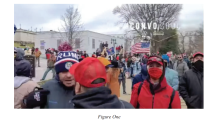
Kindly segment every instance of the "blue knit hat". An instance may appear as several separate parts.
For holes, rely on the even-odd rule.
[[[73,51],[60,51],[57,56],[56,59],[55,68],[56,74],[59,74],[61,72],[65,72],[69,71],[70,67],[75,63],[78,63],[79,62],[78,59],[77,53]]]
[[[168,55],[164,54],[163,56],[162,54],[162,59],[164,60],[168,60],[167,61],[169,64],[169,59]]]

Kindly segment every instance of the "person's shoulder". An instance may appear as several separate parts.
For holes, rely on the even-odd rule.
[[[134,84],[133,88],[139,88],[139,87],[142,82],[137,82],[139,83]]]
[[[178,72],[172,69],[168,68],[167,70],[172,74],[178,74]]]
[[[185,71],[185,74],[189,75],[190,74],[194,74],[195,73],[192,69],[188,69],[190,70]]]
[[[123,100],[121,100],[119,101],[123,104],[125,109],[134,109],[134,107],[129,103]]]
[[[39,85],[37,84],[38,83],[31,80],[28,81],[23,84],[22,85],[22,86],[33,87],[39,87]]]
[[[132,79],[136,79],[137,80],[142,78],[141,75],[142,74],[138,74]]]
[[[183,60],[183,64],[187,64],[186,60]]]
[[[54,86],[57,86],[58,85],[58,81],[56,79],[52,79],[50,80],[44,83],[46,84],[42,85],[42,88],[46,88]]]
[[[20,86],[21,88],[27,90],[28,93],[33,91],[36,87],[41,87],[37,84],[38,83],[31,80],[28,81],[24,83]]]

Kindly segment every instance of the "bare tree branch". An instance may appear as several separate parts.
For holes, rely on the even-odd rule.
[[[81,22],[81,16],[78,10],[78,8],[74,8],[73,6],[69,6],[71,7],[67,8],[65,12],[61,17],[62,23],[63,21],[62,27],[59,31],[61,36],[65,40],[67,39],[72,46],[74,49],[76,44],[76,43],[75,39],[78,38],[81,33],[83,29],[83,24]],[[65,36],[62,35],[62,33],[65,33]],[[81,39],[80,43],[80,45],[82,41]]]
[[[159,36],[154,36],[153,38],[153,33],[154,31],[158,31],[159,29],[164,27],[167,23],[170,24],[174,23],[176,21],[180,11],[182,9],[182,5],[180,4],[124,4],[120,7],[115,7],[113,11],[113,14],[117,14],[120,18],[120,21],[116,22],[121,24],[125,23],[129,25],[139,23],[145,23],[145,24],[147,28],[146,29],[142,29],[142,24],[138,30],[135,25],[133,29],[140,35],[147,35],[151,37],[152,39],[156,38],[158,39],[161,37]],[[156,22],[159,26],[157,29],[149,28],[151,29],[148,28],[152,22]],[[155,43],[154,39],[151,43]]]

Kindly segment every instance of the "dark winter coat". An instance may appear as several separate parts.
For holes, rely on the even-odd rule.
[[[193,69],[191,69],[185,72],[181,79],[180,83],[179,84],[179,90],[180,94],[186,103],[187,107],[190,108],[203,108],[203,101],[204,103],[203,94],[203,72],[201,72],[197,71],[193,66]]]
[[[115,95],[111,95],[111,90],[109,88],[105,87],[102,87],[98,88],[94,88],[90,90],[85,93],[79,94],[74,96],[72,100],[71,101],[74,106],[74,108],[83,109],[81,108],[88,109],[133,109],[133,106],[129,103],[125,101],[119,100],[117,96]]]

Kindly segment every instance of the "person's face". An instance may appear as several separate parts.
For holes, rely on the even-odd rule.
[[[71,72],[60,72],[59,74],[59,78],[62,83],[67,87],[71,87],[75,85],[75,81],[74,76],[69,73]]]
[[[198,61],[199,60],[204,61],[203,57],[199,55],[194,58],[194,62]]]
[[[148,71],[150,69],[148,68],[152,68],[155,67],[160,69],[163,70],[163,66],[156,62],[153,62],[148,65],[147,66]]]
[[[182,57],[183,56],[179,55],[177,56],[178,60],[182,60]]]
[[[192,58],[189,60],[192,62],[194,62],[194,59]]]
[[[86,51],[84,51],[84,54],[86,54]]]

